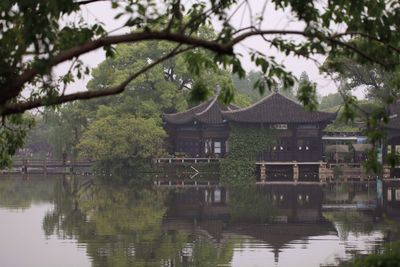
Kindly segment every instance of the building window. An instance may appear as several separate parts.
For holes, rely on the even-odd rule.
[[[215,189],[214,192],[214,203],[220,203],[221,201],[221,190],[219,189]]]
[[[274,124],[270,125],[270,128],[273,129],[283,130],[287,130],[288,128],[287,124]]]
[[[392,200],[392,191],[390,187],[387,191],[387,200],[390,201]]]
[[[398,156],[400,153],[400,145],[396,145],[395,148],[395,152]]]
[[[203,192],[206,194],[204,194],[205,198],[205,202],[208,203],[212,202],[210,200],[210,195],[207,189]]]
[[[221,142],[217,141],[219,142],[214,142],[214,153],[216,154],[220,154],[221,152]]]
[[[395,197],[396,201],[400,201],[400,189],[396,189],[395,192]]]
[[[212,152],[212,141],[210,140],[206,140],[205,143],[205,154],[208,154]]]
[[[297,140],[298,150],[301,151],[303,150],[304,143],[302,139],[298,139],[300,140]]]
[[[313,144],[311,140],[307,139],[308,140],[300,139],[297,142],[298,150],[301,151],[308,151],[312,150],[312,146]]]

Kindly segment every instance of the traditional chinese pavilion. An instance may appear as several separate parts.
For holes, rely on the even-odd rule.
[[[335,119],[335,114],[331,113],[315,111],[311,112],[306,111],[303,106],[288,98],[278,93],[277,92],[246,108],[222,112],[227,121],[238,124],[244,127],[263,127],[273,129],[275,142],[261,154],[259,160],[264,161],[321,161],[323,152],[322,141],[322,132],[326,125]]]
[[[165,128],[168,133],[171,147],[169,152],[177,154],[181,153],[186,156],[193,157],[223,157],[228,151],[227,140],[229,136],[229,127],[228,123],[223,116],[222,112],[237,109],[235,105],[222,106],[217,100],[217,96],[208,101],[183,112],[171,114],[163,114],[163,119],[165,124]]]
[[[278,93],[273,94],[246,108],[240,109],[231,105],[226,107],[219,104],[216,97],[184,112],[163,115],[166,130],[169,134],[170,142],[172,146],[172,152],[181,152],[188,156],[199,157],[210,156],[223,157],[228,151],[229,123],[234,123],[244,127],[264,127],[273,129],[275,142],[260,154],[259,161],[268,162],[317,162],[321,160],[323,151],[322,140],[322,129],[335,118],[335,114],[315,111],[311,112],[305,111],[301,105],[290,99]]]
[[[324,128],[335,119],[336,114],[316,111],[310,112],[305,110],[304,107],[292,100],[278,93],[274,93],[260,101],[247,108],[222,112],[227,121],[237,124],[243,127],[260,127],[272,129],[271,134],[274,141],[270,145],[266,145],[265,149],[260,153],[257,164],[260,166],[260,176],[261,180],[290,180],[313,181],[324,180],[321,169],[326,166],[320,162],[323,160],[323,148],[322,137]]]

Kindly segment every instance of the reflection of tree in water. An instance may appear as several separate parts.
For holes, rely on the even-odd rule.
[[[78,207],[78,202],[76,197],[74,197],[78,190],[82,184],[76,179],[67,176],[57,179],[53,188],[54,192],[54,197],[52,201],[54,205],[53,211],[47,212],[43,220],[43,228],[47,236],[50,235],[55,234],[62,238],[73,238],[76,234],[76,228],[75,226],[82,222],[86,222],[86,216]]]
[[[56,234],[64,238],[73,238],[86,246],[88,256],[93,260],[93,266],[161,266],[214,266],[221,259],[230,259],[231,249],[217,253],[211,242],[203,240],[189,232],[178,230],[165,230],[162,226],[163,218],[166,212],[167,191],[136,187],[132,188],[125,185],[116,185],[100,183],[97,181],[83,182],[75,178],[59,180],[55,188],[54,209],[45,216],[43,226],[46,235]]]
[[[24,180],[20,179],[1,179],[0,184],[0,205],[5,206],[17,203],[18,207],[28,207],[30,203],[43,201],[54,203],[54,209],[47,213],[43,221],[43,228],[46,235],[57,235],[61,238],[75,239],[86,248],[88,256],[93,260],[93,266],[208,266],[227,265],[231,262],[234,250],[248,238],[258,240],[264,244],[269,244],[278,262],[279,251],[294,240],[307,240],[309,236],[330,234],[332,230],[331,224],[287,224],[283,223],[265,224],[272,216],[286,214],[295,219],[304,219],[304,214],[311,214],[311,219],[318,218],[321,202],[321,187],[296,187],[282,186],[221,188],[223,187],[191,188],[180,188],[174,191],[137,186],[133,188],[125,184],[109,184],[84,177],[68,177],[57,179],[53,177],[49,179]],[[367,234],[377,228],[369,216],[362,214],[352,216],[338,213],[328,216],[333,223],[342,225],[338,229],[341,237],[352,233]],[[349,246],[346,250],[347,255],[356,255],[360,252]]]
[[[50,202],[53,197],[53,190],[55,181],[53,177],[44,178],[42,177],[31,177],[27,176],[23,177],[19,176],[18,177],[9,175],[11,176],[5,176],[0,179],[0,207],[9,208],[25,209],[30,207],[32,203]]]
[[[373,219],[373,216],[366,214],[362,212],[352,211],[337,211],[333,212],[324,212],[324,217],[330,221],[334,223],[339,235],[342,240],[347,240],[350,233],[356,236],[368,234],[376,230],[376,224]]]

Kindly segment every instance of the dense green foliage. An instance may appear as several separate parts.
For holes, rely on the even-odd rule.
[[[12,156],[17,152],[17,150],[23,146],[24,140],[27,134],[28,130],[32,128],[34,124],[34,119],[30,116],[24,116],[20,114],[10,116],[6,117],[3,117],[0,126],[0,166],[9,166],[12,160]]]
[[[389,119],[389,106],[397,101],[399,97],[399,88],[396,84],[398,79],[398,71],[393,72],[377,64],[366,66],[361,64],[353,59],[347,58],[340,54],[328,58],[323,67],[324,70],[331,73],[339,83],[338,94],[335,98],[337,102],[340,96],[341,102],[336,108],[339,114],[338,119],[328,130],[350,130],[359,131],[368,138],[368,142],[372,144],[372,148],[369,152],[365,166],[370,170],[379,174],[382,170],[382,163],[378,158],[379,150],[382,143],[385,143],[386,135],[385,129]],[[365,99],[359,99],[353,95],[362,91],[365,93]],[[395,165],[394,159],[390,164]]]
[[[67,104],[56,110],[47,110],[37,127],[32,133],[29,139],[28,147],[35,147],[35,143],[47,140],[47,145],[42,144],[40,148],[47,149],[55,157],[61,158],[64,153],[68,154],[70,158],[82,158],[96,161],[99,168],[103,171],[108,172],[129,173],[149,163],[149,159],[163,154],[164,140],[166,135],[162,127],[161,114],[186,110],[190,104],[190,88],[199,82],[207,80],[207,86],[214,85],[216,94],[218,86],[225,84],[232,88],[232,82],[229,73],[218,70],[211,71],[203,70],[196,76],[191,76],[183,62],[183,56],[179,56],[162,63],[131,83],[121,95],[103,99],[71,103]],[[93,91],[121,82],[137,67],[165,53],[171,46],[165,42],[154,42],[136,46],[130,45],[121,45],[116,48],[114,57],[103,61],[93,72],[93,79],[88,83],[88,88]],[[239,99],[240,105],[246,105],[250,102],[239,94],[233,100]]]
[[[234,123],[230,124],[231,129],[228,141],[229,143],[229,154],[221,162],[221,181],[226,185],[234,185],[253,184],[256,178],[255,174],[256,170],[256,165],[255,163],[260,152],[264,150],[274,142],[273,130],[266,128],[261,128],[257,127],[253,128],[249,127],[247,128],[238,126]]]
[[[372,254],[365,257],[361,257],[361,258],[354,261],[350,264],[347,266],[362,267],[396,267],[400,266],[400,242],[395,242],[397,243],[390,244],[385,246],[381,254]]]
[[[343,99],[340,93],[332,93],[322,97],[320,101],[319,108],[320,110],[330,112],[335,112],[341,107],[339,106],[343,104]]]
[[[143,165],[143,160],[148,160],[162,153],[163,140],[166,135],[163,129],[158,125],[154,119],[145,119],[126,114],[122,117],[110,115],[97,119],[92,123],[84,133],[77,148],[81,151],[81,155],[96,162],[101,169],[114,172],[118,170],[120,172],[124,169],[128,171]]]
[[[35,220],[41,221],[43,233],[48,239],[58,237],[59,241],[75,240],[78,245],[83,247],[94,266],[158,266],[163,259],[175,259],[175,266],[188,266],[182,258],[183,253],[190,246],[189,254],[191,258],[190,266],[208,266],[227,265],[231,263],[235,248],[240,249],[248,242],[259,238],[260,234],[267,233],[269,225],[263,225],[274,212],[270,202],[264,194],[255,187],[237,187],[229,189],[229,207],[233,224],[214,218],[210,220],[202,219],[196,221],[186,220],[182,221],[166,220],[169,210],[173,214],[181,212],[187,216],[186,209],[178,211],[168,202],[173,195],[184,192],[184,188],[170,189],[144,187],[114,180],[110,182],[84,177],[48,177],[43,179],[39,177],[32,179],[14,176],[0,179],[0,207],[5,209],[3,213],[10,209],[24,209],[36,204],[52,204],[43,218],[37,216],[38,212],[29,215]],[[335,234],[333,224],[339,233],[339,243],[346,242],[346,254],[361,258],[354,261],[350,259],[338,266],[397,266],[399,259],[399,245],[394,242],[381,251],[378,245],[381,241],[379,232],[391,238],[398,237],[398,225],[394,222],[393,229],[389,229],[380,224],[377,225],[372,214],[342,211],[338,212],[323,213],[331,222],[328,227],[331,237]],[[372,238],[358,240],[365,240],[373,245],[360,248],[366,251],[376,250],[376,255],[359,255],[360,246],[353,247],[353,238],[346,240],[347,236],[355,236],[370,233]],[[291,228],[291,224],[278,224],[282,238],[287,243],[293,232],[285,232],[286,227]],[[249,228],[262,226],[264,230],[251,237],[247,234],[243,233],[243,229]],[[190,203],[189,209],[196,205],[188,199],[178,204]],[[222,232],[218,243],[213,238]],[[311,224],[305,227],[311,228],[321,224]],[[198,211],[195,207],[194,217],[199,215]],[[272,245],[265,240],[261,239],[263,244]],[[214,206],[221,212],[219,203]],[[297,241],[300,233],[294,233]],[[308,240],[305,234],[303,240]],[[335,257],[329,259],[341,260]],[[279,212],[279,205],[275,210]],[[288,207],[280,207],[284,210]],[[20,234],[16,229],[16,235]]]
[[[308,76],[306,72],[303,72],[300,77],[299,81],[299,85],[297,93],[297,99],[302,103],[303,103],[306,110],[311,111],[317,110],[318,106],[318,101],[316,97],[310,97],[309,98],[310,94],[315,96],[317,95],[317,91],[316,84],[310,81]]]
[[[169,224],[163,225],[168,208],[168,197],[175,192],[159,189],[154,189],[138,186],[133,187],[125,183],[118,184],[114,179],[112,183],[95,182],[91,180],[86,181],[72,177],[68,177],[62,181],[57,178],[57,183],[54,187],[54,208],[47,213],[43,220],[42,226],[46,236],[57,235],[67,238],[74,238],[79,243],[84,244],[88,255],[91,259],[94,266],[157,266],[164,260],[173,259],[176,266],[186,266],[182,254],[187,244],[191,244],[192,251],[191,256],[193,261],[191,266],[215,266],[219,264],[226,264],[232,259],[234,242],[230,240],[216,250],[213,243],[206,239],[194,239],[194,232],[190,229],[169,229]],[[99,251],[106,251],[106,253],[99,253]]]
[[[400,33],[399,29],[400,5],[397,1],[378,0],[342,1],[330,1],[318,4],[310,0],[275,0],[268,4],[257,1],[257,8],[251,7],[250,1],[223,0],[199,1],[190,6],[175,0],[155,1],[114,0],[98,1],[56,0],[41,1],[11,0],[0,3],[0,89],[0,115],[21,113],[39,107],[55,105],[82,99],[89,99],[118,94],[130,88],[132,83],[139,83],[161,64],[187,52],[181,62],[187,64],[190,75],[196,76],[207,70],[213,73],[221,67],[244,79],[246,73],[241,64],[241,55],[233,48],[252,36],[260,36],[260,47],[268,46],[285,55],[291,55],[309,59],[317,55],[347,58],[361,64],[377,64],[394,76],[393,87],[399,88]],[[107,57],[115,56],[115,44],[130,43],[133,50],[151,46],[153,41],[166,41],[169,47],[162,53],[135,61],[131,65],[120,64],[119,68],[125,70],[107,82],[92,82],[92,90],[80,92],[65,91],[67,85],[88,75],[91,71],[81,56],[98,49],[104,49]],[[291,88],[297,79],[274,56],[266,55],[262,49],[247,48],[250,59],[263,74],[253,85],[262,93],[281,84],[282,88]],[[107,30],[100,21],[90,21],[87,11],[93,2],[100,2],[115,11],[105,14],[112,17],[124,32],[120,34]],[[289,13],[297,26],[293,28],[271,28],[270,24],[263,23],[268,14],[267,7]],[[8,156],[21,146],[25,134],[4,134],[1,151],[2,165],[9,163]],[[214,88],[214,84],[199,81],[189,88],[197,100],[205,99]],[[299,88],[300,101],[311,109],[315,108],[316,93],[312,85]],[[234,98],[234,87],[220,79],[221,99],[227,103]],[[54,74],[55,67],[64,62],[71,64],[69,69],[59,77]],[[216,34],[205,34],[200,30],[212,22],[220,28]],[[238,27],[234,21],[237,16],[248,16],[247,23],[241,23]],[[357,104],[350,95],[345,101],[347,106]],[[163,95],[171,100],[178,92],[173,92],[170,96]],[[349,117],[353,116],[351,112],[344,112]],[[201,48],[211,53],[207,56]],[[335,64],[335,68],[340,69],[340,63]],[[102,75],[105,80],[109,75]],[[13,125],[11,120],[6,124]]]
[[[277,91],[283,95],[287,96],[287,97],[292,99],[296,99],[294,87],[292,86],[287,88],[283,88],[281,84],[277,84],[274,88],[270,88],[261,94],[255,87],[254,89],[254,84],[259,80],[263,78],[263,73],[252,70],[246,74],[243,78],[239,78],[238,75],[233,75],[233,82],[235,89],[242,94],[237,94],[240,96],[242,95],[248,98],[251,102],[255,102],[266,96],[271,94],[275,91]]]

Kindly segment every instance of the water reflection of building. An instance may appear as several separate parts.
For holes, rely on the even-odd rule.
[[[217,251],[217,258],[221,252],[226,241],[223,236],[223,233],[230,216],[228,208],[229,196],[228,191],[222,187],[199,187],[197,188],[191,187],[189,188],[177,188],[171,192],[168,202],[168,210],[162,224],[162,229],[167,232],[171,233],[175,233],[179,231],[184,231],[194,238],[196,236],[197,241],[188,239],[188,243],[181,250],[179,260],[183,266],[189,266],[193,258],[193,244],[201,239],[206,240],[214,246]],[[168,259],[163,266],[175,266],[176,259]]]
[[[222,187],[216,187],[177,189],[171,192],[168,204],[168,210],[162,226],[164,231],[184,231],[205,238],[214,245],[218,252],[231,238],[239,236],[247,236],[268,243],[275,256],[275,261],[278,261],[280,251],[291,242],[295,240],[306,240],[311,236],[326,235],[335,231],[334,227],[323,219],[322,212],[323,191],[321,186],[313,185],[267,185],[255,187],[251,194],[247,191],[241,191],[237,188],[228,190]],[[246,220],[246,216],[236,216],[236,205],[241,204],[240,199],[244,195],[249,199],[268,202],[273,208],[273,217],[268,224]],[[261,207],[263,203],[250,203],[246,209],[250,214],[256,205]],[[186,249],[185,257],[181,256],[181,261],[190,262],[190,249]]]
[[[323,222],[316,224],[287,224],[253,225],[243,225],[235,226],[228,230],[237,234],[246,235],[263,242],[267,243],[271,249],[274,255],[274,261],[279,263],[279,254],[293,242],[300,243],[307,243],[307,240],[314,236],[337,235],[335,227],[329,222]]]
[[[171,196],[169,203],[169,209],[167,215],[169,217],[187,218],[206,219],[227,219],[229,216],[228,207],[229,195],[227,190],[222,187],[201,187],[195,188],[182,189],[177,189]]]
[[[267,186],[260,186],[259,189],[262,194],[267,196],[267,197],[271,202],[274,208],[275,216],[274,221],[292,222],[317,222],[323,220],[322,213],[322,206],[323,194],[322,187],[318,185],[269,185]]]
[[[257,186],[251,193],[260,196],[259,198],[254,198],[268,203],[274,212],[276,218],[270,220],[279,220],[283,222],[316,222],[322,220],[322,208],[323,194],[322,187],[318,185],[291,185],[269,185]],[[167,218],[173,218],[192,219],[198,221],[209,219],[218,219],[228,221],[235,209],[234,204],[229,203],[229,198],[235,198],[235,195],[230,196],[230,192],[240,194],[240,189],[236,188],[230,191],[223,187],[203,187],[201,188],[195,188],[179,189],[172,193],[169,203],[169,209],[167,214]],[[263,203],[253,203],[252,205],[265,204]]]
[[[376,181],[370,181],[372,182],[366,181],[368,182],[352,183],[334,183],[327,185],[325,190],[324,197],[324,204],[351,204],[349,203],[357,204],[361,204],[376,203]]]
[[[168,211],[164,220],[163,225],[164,230],[184,230],[201,233],[217,244],[223,239],[223,232],[228,224],[245,223],[256,223],[245,218],[251,218],[245,214],[237,215],[235,206],[228,199],[238,197],[234,195],[230,196],[230,192],[240,194],[237,189],[229,191],[222,187],[204,187],[198,188],[178,189],[171,193],[170,199],[168,205]],[[252,194],[258,195],[257,199],[268,202],[266,207],[271,207],[273,211],[272,216],[265,220],[281,224],[305,222],[319,222],[323,221],[322,212],[322,206],[323,194],[321,186],[309,185],[270,185],[266,186],[258,186]],[[252,213],[252,206],[261,205],[266,203],[248,203],[249,207],[244,212]],[[237,198],[234,203],[240,203]],[[232,220],[232,216],[236,219]]]
[[[388,180],[384,182],[383,189],[383,199],[385,210],[388,215],[392,217],[400,218],[400,180],[396,179],[391,179],[393,180]]]
[[[163,225],[164,230],[185,230],[195,232],[195,231],[200,232],[206,236],[211,238],[214,242],[220,242],[222,230],[225,224],[229,219],[230,215],[228,206],[229,196],[228,192],[225,188],[219,187],[202,187],[198,188],[178,189],[171,194],[168,206],[168,210]]]

